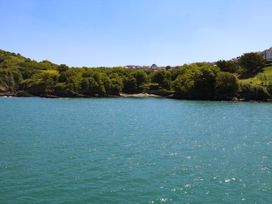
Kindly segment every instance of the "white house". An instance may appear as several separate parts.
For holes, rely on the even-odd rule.
[[[272,61],[272,46],[271,48],[264,51],[263,53],[264,59],[268,61]]]

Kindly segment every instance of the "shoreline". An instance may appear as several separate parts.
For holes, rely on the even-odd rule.
[[[28,95],[30,94],[23,95],[15,93],[0,93],[0,98],[28,98],[33,97],[38,98],[57,99],[89,99],[108,98],[163,98],[179,100],[194,101],[220,101],[225,102],[223,101],[234,102],[272,102],[272,99],[264,100],[248,100],[241,98],[233,97],[235,98],[231,98],[221,99],[223,98],[217,99],[201,99],[183,98],[179,98],[172,96],[174,95],[165,96],[153,94],[146,93],[130,94],[124,93],[120,93],[120,95],[99,96],[84,96],[86,95],[78,96],[62,96],[48,95],[42,96]]]
[[[129,94],[121,93],[120,96],[122,98],[147,98],[151,97],[152,98],[162,98],[162,96],[153,94],[143,93],[133,94]]]
[[[100,96],[90,96],[86,95],[70,96],[61,96],[51,95],[37,96],[28,94],[24,94],[12,93],[8,92],[10,93],[0,93],[0,97],[5,98],[13,98],[11,97],[20,98],[36,97],[43,98],[168,98],[160,95],[145,93],[140,93],[134,94],[120,93],[120,95],[116,95]]]

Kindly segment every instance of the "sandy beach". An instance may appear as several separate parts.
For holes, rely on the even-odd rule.
[[[160,98],[161,96],[153,94],[144,93],[134,94],[129,94],[121,93],[120,96],[123,97],[127,98],[131,97],[136,98],[142,98],[151,97]]]

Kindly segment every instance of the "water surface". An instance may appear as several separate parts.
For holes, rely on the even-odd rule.
[[[272,203],[272,119],[272,103],[245,103],[186,101],[163,99],[53,99],[31,98],[0,98],[0,203],[146,203]]]

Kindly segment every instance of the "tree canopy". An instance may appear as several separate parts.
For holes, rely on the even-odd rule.
[[[64,64],[58,65],[46,60],[39,62],[24,57],[19,54],[4,51],[0,49],[0,94],[27,95],[49,97],[97,97],[118,96],[122,93],[127,93],[132,94],[145,92],[178,98],[193,99],[227,99],[240,96],[248,99],[252,98],[257,99],[270,97],[270,87],[257,86],[245,84],[241,85],[238,77],[241,71],[240,66],[248,72],[264,67],[264,61],[259,53],[247,53],[240,57],[238,61],[233,60],[227,61],[221,60],[215,63],[195,63],[181,66],[160,68],[154,65],[143,69],[129,69],[125,67],[117,67],[113,68],[105,67],[96,68],[80,67],[70,67]]]
[[[250,53],[246,53],[239,58],[239,64],[244,68],[249,71],[254,71],[258,69],[263,67],[265,65],[265,61],[263,57],[262,57],[260,53],[252,52]]]

